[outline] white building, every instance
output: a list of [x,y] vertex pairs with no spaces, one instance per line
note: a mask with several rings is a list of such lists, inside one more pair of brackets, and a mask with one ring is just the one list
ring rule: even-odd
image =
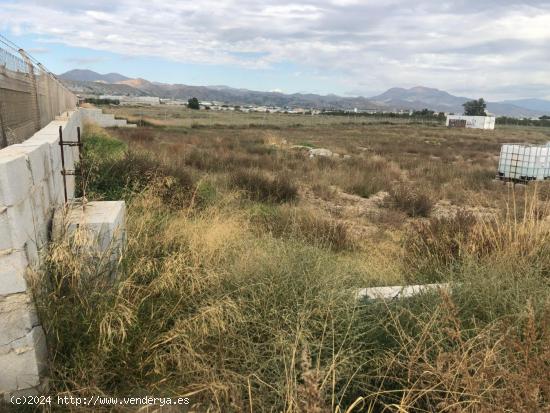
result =
[[480,129],[493,130],[495,126],[496,117],[492,116],[477,116],[455,115],[447,115],[446,122],[447,127],[469,128]]

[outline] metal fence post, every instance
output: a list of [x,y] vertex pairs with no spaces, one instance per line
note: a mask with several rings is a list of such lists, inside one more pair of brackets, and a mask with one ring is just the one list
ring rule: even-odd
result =
[[27,65],[29,73],[30,80],[31,86],[31,96],[33,100],[35,114],[34,119],[35,127],[36,131],[40,130],[41,126],[40,113],[39,99],[38,94],[38,90],[34,68],[34,66],[30,59],[26,53],[23,49],[19,49],[20,54]]

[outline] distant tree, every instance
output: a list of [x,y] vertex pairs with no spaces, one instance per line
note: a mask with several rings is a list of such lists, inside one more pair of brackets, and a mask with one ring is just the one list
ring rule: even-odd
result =
[[90,98],[86,98],[85,101],[87,103],[91,103],[97,105],[119,105],[120,103],[121,102],[117,99],[110,99]]
[[412,115],[412,116],[419,117],[427,117],[434,116],[434,111],[426,108],[420,111],[414,111]]
[[550,120],[550,116],[546,115],[541,116],[539,119],[542,120]]
[[464,115],[471,116],[487,116],[486,109],[486,103],[483,98],[479,99],[466,102],[463,104],[464,110]]
[[200,105],[199,100],[195,97],[188,99],[188,108],[192,109],[196,109],[196,110],[200,109]]

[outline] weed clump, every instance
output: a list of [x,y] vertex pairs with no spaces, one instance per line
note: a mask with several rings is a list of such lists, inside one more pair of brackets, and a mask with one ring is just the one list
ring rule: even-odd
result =
[[292,183],[288,177],[284,176],[279,176],[271,177],[261,171],[250,169],[238,170],[232,173],[229,178],[229,183],[231,187],[244,190],[250,198],[257,201],[266,202],[282,203],[296,200],[298,196],[298,191],[297,186]]
[[266,230],[276,237],[287,238],[294,238],[304,240],[311,244],[330,249],[337,252],[342,251],[352,251],[358,247],[357,238],[353,235],[349,226],[341,222],[322,216],[315,212],[301,208],[282,206],[283,207],[267,209],[262,208],[252,216],[252,221],[261,225],[262,230]]
[[477,254],[481,255],[490,248],[490,244],[481,245],[477,230],[477,221],[474,215],[463,210],[459,210],[457,214],[449,216],[431,218],[427,221],[417,221],[411,224],[404,241],[404,266],[407,270],[407,282],[429,282],[440,281],[443,274],[448,273],[452,267],[460,264],[465,257],[472,251],[470,247],[473,243],[477,250]]
[[431,196],[426,192],[418,187],[414,187],[403,183],[399,183],[393,185],[390,189],[391,205],[396,208],[401,210],[411,217],[427,217],[434,206],[434,202]]

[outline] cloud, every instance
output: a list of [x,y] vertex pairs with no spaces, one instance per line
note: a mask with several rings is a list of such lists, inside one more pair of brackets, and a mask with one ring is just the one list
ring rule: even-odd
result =
[[37,34],[68,45],[118,53],[128,56],[146,56],[161,57],[180,62],[235,66],[250,69],[266,69],[282,63],[291,63],[300,68],[301,76],[311,76],[329,82],[334,91],[355,90],[364,94],[375,93],[392,86],[411,86],[423,84],[475,96],[488,92],[490,98],[516,97],[523,90],[542,95],[550,88],[550,77],[547,73],[550,57],[547,46],[550,42],[550,3],[545,0],[430,1],[390,0],[383,2],[345,0],[287,1],[217,0],[189,1],[171,0],[152,2],[148,0],[90,1],[55,0],[46,2],[27,0],[4,3],[0,1],[0,9],[4,26],[16,32]]

